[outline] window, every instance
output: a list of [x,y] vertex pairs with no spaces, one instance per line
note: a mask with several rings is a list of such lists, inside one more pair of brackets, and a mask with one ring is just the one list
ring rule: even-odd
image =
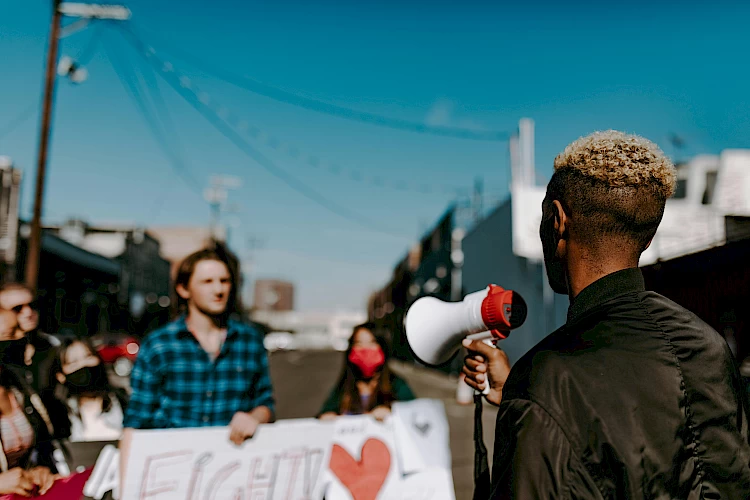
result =
[[682,199],[686,198],[687,192],[687,179],[677,179],[676,185],[674,194],[672,198],[675,199]]
[[79,304],[76,300],[65,299],[64,301],[63,316],[65,320],[74,320],[79,318]]
[[702,202],[703,205],[709,205],[712,203],[717,179],[717,171],[712,172],[706,172],[706,187],[703,195]]

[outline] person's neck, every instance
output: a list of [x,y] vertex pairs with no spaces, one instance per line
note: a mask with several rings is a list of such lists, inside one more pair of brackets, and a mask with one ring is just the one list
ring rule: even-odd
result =
[[194,335],[205,336],[219,333],[225,328],[223,318],[219,316],[211,316],[204,313],[190,304],[188,309],[188,313],[185,321],[188,328]]
[[604,258],[605,252],[592,252],[578,247],[570,246],[567,273],[569,297],[572,302],[586,287],[606,276],[619,271],[638,267],[638,259],[628,255],[609,253]]
[[89,394],[82,394],[78,396],[78,402],[79,406],[99,404],[99,405],[103,405],[104,398],[103,395]]
[[377,385],[377,379],[374,378],[369,380],[358,380],[356,383],[358,391],[362,395],[369,395],[373,393]]

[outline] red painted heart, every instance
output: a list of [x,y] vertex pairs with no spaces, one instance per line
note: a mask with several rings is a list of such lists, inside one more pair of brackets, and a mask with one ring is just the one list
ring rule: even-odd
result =
[[334,444],[331,456],[329,468],[349,491],[354,500],[375,500],[387,477],[390,469],[391,459],[388,447],[380,439],[369,438],[362,447],[361,458],[358,462],[341,446]]

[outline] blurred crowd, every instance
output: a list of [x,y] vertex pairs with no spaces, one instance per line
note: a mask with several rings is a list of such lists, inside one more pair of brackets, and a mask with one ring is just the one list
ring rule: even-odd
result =
[[[230,440],[238,444],[253,435],[258,425],[275,420],[274,398],[262,333],[243,321],[237,310],[234,270],[224,255],[209,248],[186,257],[175,278],[175,292],[179,298],[177,316],[172,322],[148,334],[140,345],[127,336],[123,347],[105,343],[96,348],[91,338],[49,334],[41,331],[35,293],[23,284],[10,282],[0,287],[0,494],[28,496],[47,491],[58,477],[70,475],[70,443],[89,441],[120,441],[121,449],[127,450],[131,430],[139,429],[228,426]],[[344,356],[342,375],[318,415],[323,420],[341,415],[368,414],[381,421],[389,415],[392,402],[415,398],[407,383],[389,370],[389,347],[372,323],[355,326]],[[130,375],[129,392],[115,385],[108,366],[116,377]],[[117,359],[135,361],[132,369],[118,370]],[[120,355],[111,356],[112,348],[124,350]]]
[[118,440],[122,432],[123,415],[128,399],[127,392],[111,385],[103,360],[88,338],[58,338],[39,330],[39,316],[33,291],[20,283],[7,283],[0,290],[0,493],[28,496],[34,492],[43,494],[59,475],[69,475],[67,442]]

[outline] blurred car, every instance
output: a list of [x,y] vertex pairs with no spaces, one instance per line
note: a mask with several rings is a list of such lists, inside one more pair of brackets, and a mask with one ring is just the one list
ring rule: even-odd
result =
[[294,338],[292,333],[288,332],[271,332],[264,336],[264,346],[268,352],[273,352],[279,350],[287,350],[293,348],[293,344]]
[[137,339],[127,334],[119,333],[102,333],[91,337],[92,343],[103,360],[105,364],[111,366],[115,374],[121,377],[126,377],[130,375],[138,353],[140,349],[139,343]]

